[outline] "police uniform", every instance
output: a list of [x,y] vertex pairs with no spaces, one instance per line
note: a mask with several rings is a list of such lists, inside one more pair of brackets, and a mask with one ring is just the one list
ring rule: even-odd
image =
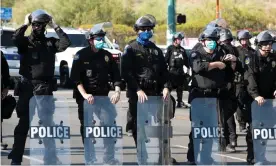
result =
[[183,86],[189,84],[184,80],[186,80],[183,69],[184,64],[187,68],[189,68],[188,63],[188,56],[187,56],[184,48],[180,46],[176,46],[172,45],[168,47],[165,57],[166,62],[169,66],[170,77],[172,80],[173,87],[176,88],[177,96],[177,100],[179,107],[181,102],[182,103],[183,90]]
[[[229,72],[233,72],[231,66],[227,65],[225,69],[221,70],[217,68],[208,71],[208,67],[209,63],[218,61],[222,61],[224,54],[220,49],[215,49],[213,54],[209,54],[204,50],[203,45],[197,44],[196,50],[192,50],[189,60],[192,70],[192,79],[191,88],[188,100],[190,104],[194,98],[218,98],[218,112],[220,119],[218,120],[221,127],[225,128],[227,119],[229,119],[233,114],[227,110],[229,110],[229,101],[228,103],[229,92],[227,88],[227,76]],[[194,153],[194,149],[192,136],[192,132],[190,132],[189,139],[187,158],[189,162],[193,163],[195,162]],[[225,138],[221,138],[220,143],[221,145],[225,146],[226,142]],[[192,120],[191,115],[189,120]],[[210,161],[212,160],[210,157]]]
[[144,46],[137,41],[131,41],[126,47],[124,53],[122,57],[122,70],[121,72],[123,77],[127,84],[128,89],[129,103],[130,105],[129,110],[133,119],[132,123],[132,127],[133,137],[137,146],[137,123],[136,125],[137,117],[137,102],[138,100],[137,91],[143,90],[147,96],[161,96],[163,88],[170,87],[166,62],[161,49],[157,47],[154,43],[150,42],[148,45]]
[[[94,96],[107,96],[111,88],[109,84],[110,79],[114,84],[114,86],[120,86],[121,81],[119,69],[117,64],[113,58],[112,59],[112,54],[105,50],[100,48],[98,52],[93,52],[90,46],[82,49],[75,54],[71,72],[71,80],[75,82],[77,85],[82,84],[87,94],[91,94]],[[76,86],[74,88],[73,95],[78,105],[78,116],[81,124],[80,131],[82,137],[82,141],[84,141],[84,135],[83,107],[83,103],[84,99],[81,95]]]
[[[223,44],[219,47],[225,55],[230,54],[234,55],[237,59],[236,63],[236,67],[234,71],[230,69],[226,77],[227,83],[227,88],[229,92],[229,96],[228,101],[229,102],[228,107],[229,111],[228,109],[229,114],[233,114],[232,115],[226,122],[226,127],[224,130],[224,132],[226,140],[226,145],[229,145],[231,151],[235,150],[236,145],[237,147],[237,142],[236,125],[234,115],[235,111],[236,112],[238,105],[237,106],[238,103],[236,95],[235,76],[237,73],[241,73],[242,71],[242,69],[240,61],[238,61],[238,52],[236,48],[237,47],[235,47],[229,43],[230,44]],[[226,65],[230,66],[232,62],[228,61],[225,61]]]
[[[276,89],[276,54],[274,53],[269,53],[268,56],[264,57],[261,56],[259,50],[257,52],[257,61],[255,65],[250,63],[254,63],[255,62],[250,60],[252,59],[250,57],[249,60],[246,60],[246,65],[247,63],[245,74],[245,80],[249,82],[248,83],[247,89],[250,96],[254,99],[259,96],[261,96],[265,99],[272,99],[276,98],[272,95]],[[253,149],[252,130],[252,126],[251,111],[247,118],[249,119],[249,126],[247,131],[246,140],[248,149],[247,162],[252,163],[253,163],[254,156]],[[249,108],[246,109],[251,110],[251,106],[252,105],[248,105]],[[255,68],[250,67],[253,65]]]
[[24,152],[25,144],[29,128],[29,100],[35,95],[53,95],[53,83],[55,63],[55,53],[65,51],[70,44],[70,40],[60,27],[55,28],[55,30],[60,39],[52,38],[47,38],[43,35],[38,38],[32,31],[31,36],[25,37],[24,34],[28,27],[27,25],[23,25],[18,29],[15,32],[12,39],[17,47],[18,51],[21,57],[20,62],[20,68],[19,73],[22,77],[19,87],[19,98],[16,109],[19,122],[14,131],[14,143],[13,148],[11,152],[8,157],[10,159],[14,162],[18,163],[22,162],[22,157]]
[[10,82],[9,67],[6,59],[2,51],[1,52],[1,82],[2,82],[1,84],[1,88],[2,90],[9,87]]
[[248,106],[245,105],[251,105],[252,101],[253,101],[251,96],[248,93],[246,88],[248,84],[244,79],[244,75],[245,69],[248,64],[251,68],[255,70],[257,69],[256,63],[258,58],[255,50],[249,46],[247,47],[238,46],[237,48],[238,54],[238,58],[242,65],[241,72],[236,72],[235,75],[236,92],[236,96],[238,101],[237,114],[237,121],[246,128],[246,124],[249,120],[248,118],[250,110],[247,110]]
[[[4,88],[5,89],[9,87],[10,81],[9,68],[6,58],[4,56],[2,50],[1,53],[1,91],[2,93]],[[2,145],[2,124],[3,120],[4,110],[3,108],[6,103],[2,103],[3,98],[1,95],[1,147]]]

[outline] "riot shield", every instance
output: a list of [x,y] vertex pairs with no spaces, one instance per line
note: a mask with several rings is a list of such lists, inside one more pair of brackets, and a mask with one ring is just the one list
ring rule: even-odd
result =
[[170,119],[173,115],[172,111],[172,103],[171,99],[163,101],[163,98],[160,96],[148,96],[148,100],[143,103],[137,103],[137,159],[139,165],[146,165],[163,164],[167,165],[170,164],[170,139],[172,136],[172,129]]
[[261,106],[259,106],[255,100],[254,103],[253,101],[251,111],[252,109],[252,137],[254,146],[254,152],[255,160],[256,164],[268,164],[275,165],[276,163],[276,119],[276,100],[268,99],[266,99],[266,102]]
[[65,99],[59,98],[57,99],[52,96],[44,95],[36,95],[31,98],[29,102],[30,133],[30,165],[71,165],[70,142],[70,125],[69,112],[68,106]]
[[121,115],[118,114],[116,107],[118,103],[116,105],[112,104],[108,96],[94,96],[94,104],[89,104],[86,99],[83,104],[84,104],[84,138],[85,161],[86,165],[96,164],[103,165],[105,164],[112,165],[122,164],[123,160],[122,143],[123,133],[122,124],[123,120],[120,120]]
[[226,160],[219,153],[219,140],[221,136],[221,133],[223,133],[223,128],[219,127],[218,118],[219,116],[217,112],[217,98],[195,98],[191,103],[191,120],[192,132],[194,151],[194,156],[196,164],[210,165],[217,164],[222,164]]

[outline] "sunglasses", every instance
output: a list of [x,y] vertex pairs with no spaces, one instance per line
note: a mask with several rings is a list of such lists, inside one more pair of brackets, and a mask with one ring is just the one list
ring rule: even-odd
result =
[[45,23],[41,23],[36,22],[32,23],[32,26],[37,27],[42,27],[48,25]]
[[271,45],[274,43],[271,41],[266,41],[264,42],[260,42],[260,45],[264,46]]
[[140,27],[139,30],[144,31],[151,31],[152,29],[152,27]]
[[90,35],[88,39],[88,40],[92,40],[103,41],[104,40],[104,36],[96,36]]
[[101,41],[105,40],[104,39],[104,37],[100,36],[96,37],[94,37],[94,40]]

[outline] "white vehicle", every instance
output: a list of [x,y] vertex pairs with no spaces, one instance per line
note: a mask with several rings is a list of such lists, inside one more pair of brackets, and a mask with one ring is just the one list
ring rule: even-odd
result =
[[[11,39],[12,39],[12,36],[15,31],[15,29],[14,28],[6,27],[1,27],[1,48],[0,48],[4,55],[8,63],[9,67],[9,72],[12,79],[13,80],[14,78],[18,78],[20,77],[19,73],[20,61],[20,55],[18,54],[18,50]],[[13,84],[13,81],[12,82]]]
[[[84,31],[80,31],[76,29],[68,28],[62,28],[62,29],[68,36],[71,42],[71,45],[63,52],[57,53],[56,55],[55,68],[55,77],[59,78],[60,80],[60,86],[65,87],[70,87],[71,85],[70,76],[73,60],[76,53],[83,48],[88,46],[88,42],[85,36],[85,32]],[[111,53],[117,62],[119,62],[121,57],[122,53],[121,51],[116,49],[107,37],[105,37],[105,40],[106,44],[104,49],[105,49]],[[46,37],[52,37],[59,38],[54,30],[54,29],[47,29],[47,32]]]

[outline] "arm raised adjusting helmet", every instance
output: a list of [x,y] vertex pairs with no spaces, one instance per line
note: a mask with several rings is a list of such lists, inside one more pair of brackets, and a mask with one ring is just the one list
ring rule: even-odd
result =
[[238,40],[244,39],[248,39],[252,38],[252,36],[248,30],[243,30],[239,31],[237,36],[238,38]]
[[267,31],[263,31],[259,33],[255,39],[254,43],[256,44],[254,45],[261,46],[259,45],[263,42],[273,42],[274,40],[271,34]]
[[37,10],[31,13],[29,17],[29,20],[31,23],[36,22],[42,23],[46,23],[46,24],[51,21],[52,17],[45,11],[40,9],[38,10]]
[[137,20],[134,25],[134,30],[137,31],[140,29],[138,28],[145,27],[149,27],[154,28],[156,24],[156,20],[155,17],[149,14],[146,15],[141,17],[137,19]]
[[233,36],[230,30],[228,29],[226,29],[222,28],[219,33],[219,40],[222,41],[231,40],[232,41],[233,40]]

